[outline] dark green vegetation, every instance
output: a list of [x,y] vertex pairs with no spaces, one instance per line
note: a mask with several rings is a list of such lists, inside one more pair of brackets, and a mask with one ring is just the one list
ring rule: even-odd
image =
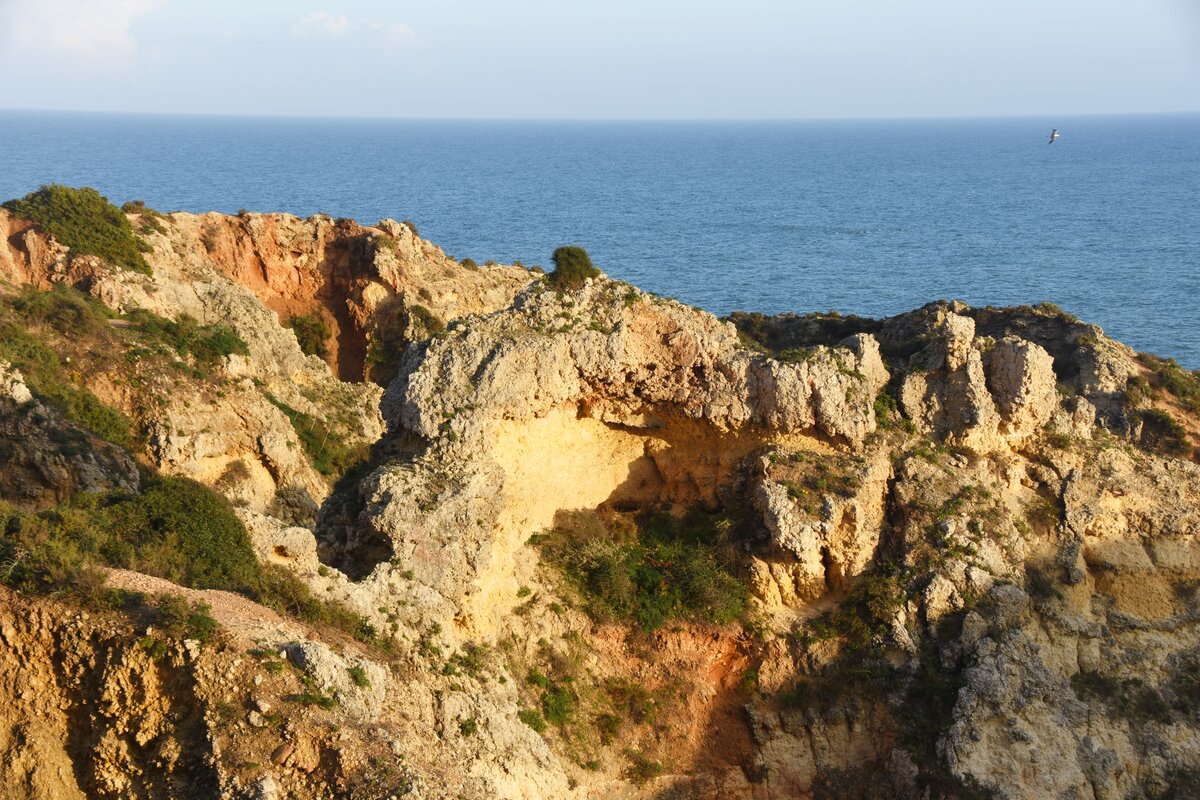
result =
[[39,230],[52,236],[76,255],[85,254],[97,256],[116,266],[150,275],[150,267],[143,256],[133,229],[124,213],[93,188],[76,189],[56,184],[48,184],[20,199],[9,200],[2,205],[15,215],[30,220]]
[[152,476],[146,479],[139,493],[80,494],[54,508],[35,515],[0,502],[0,582],[21,592],[73,596],[90,606],[111,607],[96,566],[127,568],[196,588],[222,589],[239,592],[278,611],[306,621],[344,631],[360,641],[386,647],[365,619],[339,604],[317,599],[304,583],[282,567],[258,563],[247,533],[227,500],[201,484],[183,477]]
[[625,754],[629,761],[629,765],[623,775],[632,783],[637,786],[641,786],[653,779],[663,774],[664,770],[663,764],[650,758],[640,751],[629,749]]
[[5,582],[23,591],[42,592],[73,584],[90,563],[136,570],[194,588],[223,588],[252,592],[260,586],[262,576],[245,530],[226,500],[202,485],[186,478],[160,477],[147,480],[140,494],[82,494],[54,509],[35,515],[9,514],[2,556],[15,562]]
[[322,692],[315,679],[309,674],[296,668],[296,674],[304,688],[302,692],[286,695],[284,699],[306,706],[316,706],[328,711],[336,708],[339,704],[337,697],[326,695]]
[[354,684],[361,688],[369,688],[371,684],[363,668],[359,666],[353,666],[348,668],[348,672]]
[[297,410],[268,394],[266,398],[288,417],[315,469],[325,475],[343,475],[352,467],[366,459],[369,453],[369,446],[348,444],[345,437],[328,421]]
[[789,360],[795,361],[804,359],[795,357],[810,351],[818,345],[835,346],[847,337],[860,332],[876,333],[880,325],[879,321],[853,315],[844,316],[836,311],[799,316],[791,315],[767,315],[757,312],[735,312],[728,317],[735,325],[744,344],[752,349],[773,354],[778,357],[786,353],[794,354]]
[[1175,405],[1186,414],[1200,415],[1200,372],[1186,370],[1173,359],[1165,359],[1149,354],[1138,354],[1138,360],[1148,371],[1148,376],[1134,375],[1126,382],[1125,397],[1131,421],[1141,424],[1140,445],[1154,452],[1169,456],[1186,457],[1193,454],[1193,445],[1186,427],[1169,411],[1160,407],[1144,407],[1150,403],[1166,403]]
[[540,691],[542,717],[547,723],[563,726],[574,721],[576,709],[576,698],[569,685],[570,680],[560,681],[553,680],[536,669],[530,671],[526,682]]
[[555,270],[548,276],[548,280],[551,285],[560,290],[574,290],[582,287],[587,279],[600,276],[600,270],[593,265],[589,255],[583,248],[576,246],[563,246],[558,248],[553,252],[552,259],[555,265]]
[[891,628],[891,623],[898,611],[917,591],[912,570],[887,562],[854,580],[847,596],[835,610],[825,612],[811,620],[803,636],[806,641],[821,641],[841,638],[844,652],[855,657],[865,656],[870,657],[878,656]]
[[[162,222],[163,216],[157,211],[145,205],[143,200],[133,200],[122,205],[121,211],[127,214],[136,215],[140,218],[137,232],[141,237],[153,233],[166,234],[166,229]],[[146,252],[150,249],[139,240],[139,250]]]
[[724,624],[740,618],[746,611],[749,595],[747,587],[733,575],[732,541],[735,522],[728,517],[694,511],[679,519],[661,512],[636,520],[626,515],[590,512],[559,512],[554,530],[537,538],[544,558],[563,572],[569,583],[579,591],[589,612],[597,618],[632,622],[644,630],[654,630],[671,621],[698,620]]
[[164,633],[171,639],[192,639],[202,642],[210,641],[219,629],[219,623],[210,615],[211,607],[205,603],[191,603],[177,595],[157,595],[150,603],[153,613],[152,621],[155,629]]
[[286,324],[294,333],[301,349],[306,355],[315,355],[323,359],[328,357],[328,342],[331,337],[331,331],[324,318],[317,311],[301,316],[292,315]]
[[545,719],[539,711],[531,709],[520,709],[518,712],[518,719],[538,733],[544,733],[547,728],[547,723]]

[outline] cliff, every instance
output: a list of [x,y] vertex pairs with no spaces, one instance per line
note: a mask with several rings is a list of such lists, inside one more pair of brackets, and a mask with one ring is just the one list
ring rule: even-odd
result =
[[[0,574],[11,587],[2,624],[4,780],[21,797],[837,797],[1186,797],[1200,782],[1200,466],[1200,378],[1169,361],[1139,354],[1052,306],[999,309],[940,302],[890,319],[741,315],[725,320],[600,275],[569,291],[519,267],[462,267],[405,225],[267,215],[166,214],[134,209],[150,276],[73,253],[26,222],[0,211],[0,272],[7,276],[0,341],[1,511],[10,521]],[[159,490],[159,474],[192,477],[228,500],[262,570],[288,592],[181,585],[120,568],[114,553],[126,522],[103,528],[105,547],[83,548],[118,511]],[[40,536],[73,544],[90,573],[31,571]],[[206,605],[219,632],[166,623],[159,597]],[[70,575],[71,599],[49,600],[45,581]]]

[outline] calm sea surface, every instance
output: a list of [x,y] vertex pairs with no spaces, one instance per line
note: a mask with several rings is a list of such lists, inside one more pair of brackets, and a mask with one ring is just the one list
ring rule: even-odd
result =
[[[607,273],[721,314],[737,309],[802,312],[831,309],[875,316],[907,310],[938,298],[958,298],[974,305],[1054,302],[1138,348],[1174,357],[1194,369],[1200,362],[1200,116],[1088,117],[1057,119],[752,123],[464,122],[274,119],[0,112],[0,199],[22,195],[46,182],[95,186],[117,203],[138,197],[159,210],[320,212],[372,222],[385,217],[408,220],[455,257],[546,265],[554,246],[582,244]],[[1063,129],[1057,144],[1045,143],[1050,127]]]

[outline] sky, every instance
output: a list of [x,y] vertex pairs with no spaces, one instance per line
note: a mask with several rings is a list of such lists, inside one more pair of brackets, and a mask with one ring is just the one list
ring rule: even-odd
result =
[[437,118],[718,119],[1001,116],[1200,111],[1200,0],[661,0],[440,0],[436,2],[312,2],[297,0],[0,0],[0,108],[274,115]]

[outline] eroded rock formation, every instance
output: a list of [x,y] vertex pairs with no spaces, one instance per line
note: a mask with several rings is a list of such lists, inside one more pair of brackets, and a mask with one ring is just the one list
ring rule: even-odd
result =
[[[224,629],[224,644],[140,645],[128,618],[10,594],[1,623],[3,781],[22,797],[125,796],[524,798],[1189,797],[1200,781],[1200,469],[1194,460],[1197,425],[1191,373],[1140,356],[1055,308],[981,309],[941,302],[889,319],[736,316],[731,322],[600,276],[569,292],[518,268],[463,269],[404,225],[268,215],[167,215],[145,234],[153,276],[125,273],[69,251],[1,212],[6,244],[0,264],[13,285],[74,284],[118,314],[95,331],[140,324],[134,310],[231,328],[246,345],[197,378],[198,361],[128,386],[98,354],[78,351],[96,395],[131,416],[146,434],[143,464],[213,485],[236,505],[260,560],[363,616],[373,648],[234,597],[111,572],[110,585],[206,600]],[[569,515],[594,516],[596,536],[627,542],[651,514],[682,520],[694,512],[720,517],[723,561],[751,598],[740,621],[678,619],[650,630],[589,604],[589,583],[562,574],[535,544]],[[97,439],[33,396],[20,373],[0,365],[0,435],[21,445],[0,472],[8,500],[42,508],[79,492],[136,489],[137,471],[125,450]],[[371,447],[370,458],[343,475],[318,469],[313,431]],[[287,322],[316,312],[332,322],[327,359],[304,355]],[[364,380],[368,351],[386,335],[401,343],[384,391]]]

